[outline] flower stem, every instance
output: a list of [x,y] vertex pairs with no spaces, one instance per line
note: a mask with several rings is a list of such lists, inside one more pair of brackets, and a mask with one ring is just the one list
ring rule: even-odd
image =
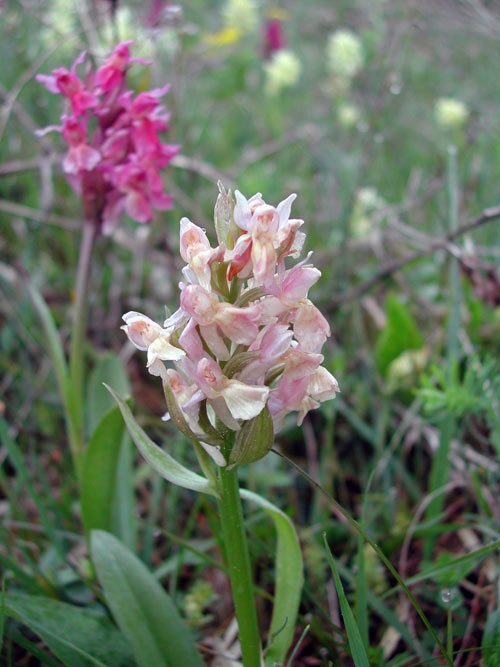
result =
[[230,470],[221,467],[219,476],[220,486],[220,498],[219,505],[222,524],[224,544],[238,626],[244,667],[261,667],[261,648],[249,554],[238,482],[237,467]]
[[71,334],[69,369],[68,403],[71,416],[70,437],[70,442],[78,481],[81,482],[84,451],[84,416],[83,412],[84,400],[84,345],[86,333],[88,305],[88,286],[93,246],[97,233],[97,226],[91,221],[86,221],[83,227],[83,234],[80,249],[76,280],[74,313]]

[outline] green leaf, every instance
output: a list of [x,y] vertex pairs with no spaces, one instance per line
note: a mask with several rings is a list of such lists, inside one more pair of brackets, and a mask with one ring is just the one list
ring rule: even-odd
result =
[[85,456],[81,489],[81,505],[83,521],[87,537],[93,529],[101,529],[112,532],[117,472],[121,443],[125,429],[125,425],[119,408],[116,406],[104,415],[94,431],[88,444]]
[[91,535],[91,551],[98,578],[103,588],[106,600],[118,625],[131,644],[137,663],[143,667],[179,667],[202,667],[203,663],[196,649],[194,640],[186,623],[178,613],[171,599],[141,561],[112,535],[103,531],[93,531]]
[[130,647],[124,637],[105,615],[46,597],[17,594],[6,594],[4,601],[4,614],[20,621],[41,637],[53,653],[66,665],[70,667],[106,666],[126,667],[134,665]]
[[493,613],[489,615],[485,625],[482,641],[482,655],[484,662],[484,667],[500,667],[500,610],[496,609]]
[[68,401],[68,370],[63,348],[52,314],[43,297],[26,275],[24,282],[31,300],[36,310],[43,327],[61,396],[66,404]]
[[345,625],[348,640],[352,658],[356,667],[369,667],[369,661],[365,647],[355,618],[344,591],[337,567],[326,540],[326,535],[324,535],[324,540],[331,569],[333,575],[342,615]]
[[131,437],[142,455],[151,466],[165,479],[183,488],[205,493],[216,496],[216,491],[213,485],[205,478],[195,473],[179,463],[172,457],[155,444],[147,435],[135,420],[127,404],[119,395],[106,385],[119,407]]
[[[107,523],[91,526],[89,530],[102,529],[111,532],[133,550],[136,542],[137,522],[135,515],[135,505],[133,477],[133,467],[135,452],[127,432],[126,437],[120,437],[115,444],[117,449],[112,451],[112,461],[100,462],[96,461],[97,465],[107,466],[108,481],[111,485],[109,491],[105,491],[105,483],[100,489],[95,489],[96,485],[90,482],[96,491],[111,501],[112,507],[106,502],[105,507]],[[113,398],[105,387],[103,382],[108,382],[122,395],[129,395],[130,385],[123,364],[116,353],[108,352],[99,358],[90,375],[87,386],[87,424],[93,440],[95,430],[108,411],[113,407],[118,411]],[[123,418],[119,417],[124,430]],[[101,452],[101,456],[105,457],[107,453]],[[105,476],[103,470],[100,476]]]
[[384,377],[390,364],[405,351],[420,349],[423,345],[423,339],[412,316],[407,308],[399,301],[395,295],[391,294],[387,297],[386,308],[387,323],[385,328],[381,333],[376,343],[375,354],[378,370]]
[[135,481],[135,468],[137,451],[127,431],[125,432],[121,444],[117,466],[116,486],[113,519],[113,533],[130,549],[135,553],[136,549],[138,528],[138,518],[136,512]]
[[456,555],[451,552],[441,551],[435,559],[433,566],[437,569],[437,573],[433,578],[440,588],[452,588],[458,585],[478,564],[473,561],[457,561]]
[[92,434],[97,426],[104,416],[115,404],[112,397],[106,389],[104,385],[105,382],[113,386],[120,395],[128,395],[130,392],[130,384],[122,362],[116,354],[117,353],[109,352],[99,358],[92,371],[89,377],[87,386],[86,415],[86,422],[88,430],[88,434]]
[[283,663],[293,640],[304,579],[303,574],[303,564],[300,546],[295,528],[291,520],[284,512],[262,497],[248,490],[240,489],[241,497],[254,503],[263,508],[273,520],[277,534],[277,548],[275,564],[275,587],[274,602],[265,661],[267,667],[272,667],[277,663]]

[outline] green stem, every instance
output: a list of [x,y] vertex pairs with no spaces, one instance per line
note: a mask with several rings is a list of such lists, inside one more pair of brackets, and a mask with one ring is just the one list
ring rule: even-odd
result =
[[[459,352],[459,335],[461,320],[461,297],[460,274],[458,261],[455,257],[450,257],[448,284],[449,298],[449,313],[447,329],[446,351],[447,359],[447,377],[450,384],[453,379],[453,374],[457,372],[457,367]],[[456,433],[456,420],[453,414],[449,412],[441,425],[439,446],[432,464],[429,483],[429,493],[432,494],[447,484],[449,477],[449,457],[452,440]],[[448,160],[449,232],[451,233],[458,228],[459,206],[459,192],[457,154],[455,145],[448,148]],[[435,521],[443,509],[444,499],[443,494],[439,494],[428,506],[426,516],[429,521]],[[431,531],[424,539],[424,554],[427,559],[431,559],[435,546],[435,536]]]
[[237,620],[244,667],[262,667],[261,647],[255,602],[254,591],[248,547],[238,483],[237,468],[229,470],[221,467],[219,476],[220,488],[220,499],[219,504],[223,533],[224,546]]
[[77,477],[81,482],[84,451],[84,350],[87,323],[88,301],[88,287],[93,247],[97,232],[97,226],[91,221],[87,220],[84,225],[78,264],[75,291],[75,302],[70,345],[68,402],[71,415],[70,440]]

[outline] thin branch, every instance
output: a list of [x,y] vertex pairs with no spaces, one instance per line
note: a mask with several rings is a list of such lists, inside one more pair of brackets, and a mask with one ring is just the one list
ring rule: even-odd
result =
[[212,165],[197,158],[190,157],[180,154],[178,154],[172,159],[170,164],[174,167],[194,172],[206,178],[216,184],[219,180],[232,187],[234,187],[234,179],[227,174],[213,167]]
[[476,229],[486,223],[496,219],[500,218],[500,205],[486,209],[477,217],[440,238],[432,239],[426,247],[407,254],[400,258],[391,260],[386,263],[370,278],[350,290],[333,296],[330,303],[334,306],[338,306],[344,303],[355,300],[370,290],[380,281],[390,276],[408,264],[416,260],[424,257],[440,249],[445,249],[456,257],[459,250],[451,243],[457,238]]
[[0,211],[39,222],[56,226],[71,230],[78,230],[82,228],[82,220],[72,219],[54,214],[48,214],[40,210],[29,207],[4,200],[0,200]]
[[62,162],[64,156],[53,152],[52,154],[22,159],[13,160],[0,164],[0,177],[31,170],[40,169],[43,163],[49,162],[52,166]]

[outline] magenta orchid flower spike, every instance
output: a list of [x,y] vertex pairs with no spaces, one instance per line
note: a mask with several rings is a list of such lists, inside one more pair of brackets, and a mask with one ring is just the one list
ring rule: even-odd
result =
[[141,313],[131,312],[124,315],[124,329],[132,343],[140,350],[147,351],[149,372],[162,378],[168,409],[165,419],[172,419],[182,432],[201,445],[221,467],[254,461],[266,454],[272,446],[274,436],[290,413],[297,412],[299,425],[309,411],[335,396],[339,389],[337,381],[322,364],[321,348],[331,332],[328,322],[308,297],[308,292],[321,276],[320,271],[308,263],[311,253],[302,261],[287,269],[287,257],[297,258],[303,245],[302,221],[289,218],[295,194],[290,196],[276,207],[268,205],[259,193],[247,200],[240,192],[235,191],[235,200],[219,184],[220,192],[215,209],[215,220],[219,245],[213,249],[204,230],[184,217],[180,224],[180,253],[186,263],[180,288],[180,309],[160,325]]
[[[62,95],[66,101],[65,113],[61,117],[62,125],[45,127],[39,134],[54,131],[60,132],[68,145],[68,150],[63,161],[63,169],[70,184],[82,199],[86,222],[97,226],[99,233],[110,234],[124,213],[137,222],[143,223],[151,221],[154,209],[163,210],[172,207],[172,196],[165,193],[159,170],[166,166],[178,152],[178,147],[163,143],[158,134],[168,130],[169,115],[159,99],[168,92],[168,86],[135,95],[126,86],[126,76],[131,63],[151,64],[147,61],[130,56],[130,41],[117,45],[102,66],[93,72],[84,52],[77,58],[69,71],[64,68],[55,69],[50,75],[39,74],[36,78],[52,93]],[[81,78],[78,72],[78,67],[85,70]]]

